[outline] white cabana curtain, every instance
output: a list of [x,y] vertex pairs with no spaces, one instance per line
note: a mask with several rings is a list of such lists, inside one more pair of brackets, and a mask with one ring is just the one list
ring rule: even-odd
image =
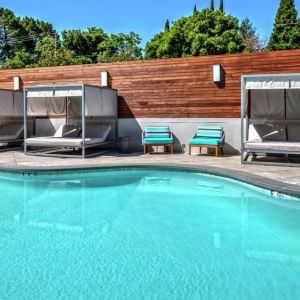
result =
[[13,112],[13,116],[18,117],[23,117],[24,115],[24,97],[23,92],[14,92],[14,102],[13,107],[14,105]]
[[23,116],[23,93],[21,92],[6,90],[0,90],[0,116],[3,117],[19,117]]
[[101,89],[89,86],[87,86],[85,90],[85,115],[88,116],[111,116],[115,114],[116,108],[116,104],[114,100],[116,96],[116,92],[112,90],[103,88]]
[[300,90],[296,89],[286,90],[286,119],[289,120],[300,120]]
[[[27,112],[28,116],[44,116],[67,115],[71,118],[75,119],[80,118],[82,111],[82,102],[83,90],[81,85],[72,87],[67,86],[43,87],[35,87],[31,89],[29,87],[27,94]],[[116,101],[117,93],[115,90],[90,86],[86,85],[84,89],[85,109],[85,116],[89,117],[114,116],[117,114],[116,109]]]
[[27,112],[28,116],[48,116],[65,115],[66,113],[66,98],[62,97],[58,98],[51,98],[47,97],[43,98],[38,98],[32,97],[34,98],[28,98],[27,108]]
[[254,119],[262,119],[260,118],[266,119],[281,120],[285,118],[285,105],[284,90],[252,90],[251,92],[250,117]]

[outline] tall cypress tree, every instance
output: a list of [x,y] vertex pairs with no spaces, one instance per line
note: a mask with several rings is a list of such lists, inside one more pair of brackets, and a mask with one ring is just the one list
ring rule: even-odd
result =
[[220,0],[220,4],[219,9],[221,12],[224,12],[224,5],[223,0]]
[[197,4],[195,3],[193,11],[194,15],[197,11]]
[[167,18],[165,25],[165,32],[168,32],[170,29],[170,24],[168,19]]
[[274,50],[295,49],[300,48],[300,22],[297,16],[297,12],[294,0],[281,0],[280,3],[279,8],[277,12],[273,29],[269,42],[268,46],[269,50]]
[[214,0],[211,0],[210,3],[210,9],[213,10],[214,10]]

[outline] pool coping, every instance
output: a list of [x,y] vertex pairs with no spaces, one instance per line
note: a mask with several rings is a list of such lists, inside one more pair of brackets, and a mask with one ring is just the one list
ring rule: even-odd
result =
[[167,170],[176,170],[198,172],[205,174],[214,175],[232,179],[271,191],[276,197],[281,197],[281,194],[290,196],[300,198],[300,186],[283,182],[258,175],[236,170],[229,169],[210,166],[195,166],[188,164],[172,164],[174,165],[159,163],[117,163],[113,164],[108,164],[81,165],[69,166],[20,166],[4,164],[0,165],[0,171],[12,173],[36,173],[53,172],[58,171],[63,172],[85,170],[124,168],[161,168]]

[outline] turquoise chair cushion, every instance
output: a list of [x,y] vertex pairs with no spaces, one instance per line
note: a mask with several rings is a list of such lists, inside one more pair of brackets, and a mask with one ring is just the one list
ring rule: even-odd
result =
[[156,126],[154,127],[145,127],[145,133],[169,133],[169,131],[170,131],[168,126]]
[[223,127],[219,126],[209,125],[200,125],[199,127],[198,125],[198,130],[214,130],[223,131]]
[[223,133],[222,131],[210,130],[199,130],[198,128],[197,133],[197,137],[202,137],[217,138],[221,138]]
[[160,145],[173,144],[173,138],[167,137],[148,137],[144,138],[144,144],[149,145]]
[[145,132],[145,137],[155,137],[164,138],[168,138],[170,137],[170,133],[151,133]]
[[219,146],[221,140],[218,138],[210,138],[204,137],[200,138],[199,137],[192,139],[189,141],[189,145],[204,145],[215,146]]

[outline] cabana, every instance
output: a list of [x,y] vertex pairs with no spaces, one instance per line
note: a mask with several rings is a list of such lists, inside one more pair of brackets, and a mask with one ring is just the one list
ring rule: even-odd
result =
[[[52,85],[26,87],[24,97],[24,153],[28,155],[71,157],[78,156],[83,158],[98,155],[105,152],[115,150],[117,146],[117,91],[106,87],[100,87],[80,84]],[[30,118],[33,124],[33,131],[31,135],[28,130],[28,125]]]
[[[241,159],[242,163],[251,163],[278,164],[274,158],[271,162],[269,157],[286,157],[290,163],[290,159],[296,159],[300,154],[300,74],[281,74],[279,75],[244,75],[241,79],[241,139],[242,143],[241,150]],[[257,155],[265,156],[264,160],[258,160]],[[252,160],[248,161],[249,155],[252,155]]]
[[1,150],[6,150],[10,149],[15,146],[21,146],[23,142],[23,92],[17,91],[16,90],[0,89],[0,144]]

